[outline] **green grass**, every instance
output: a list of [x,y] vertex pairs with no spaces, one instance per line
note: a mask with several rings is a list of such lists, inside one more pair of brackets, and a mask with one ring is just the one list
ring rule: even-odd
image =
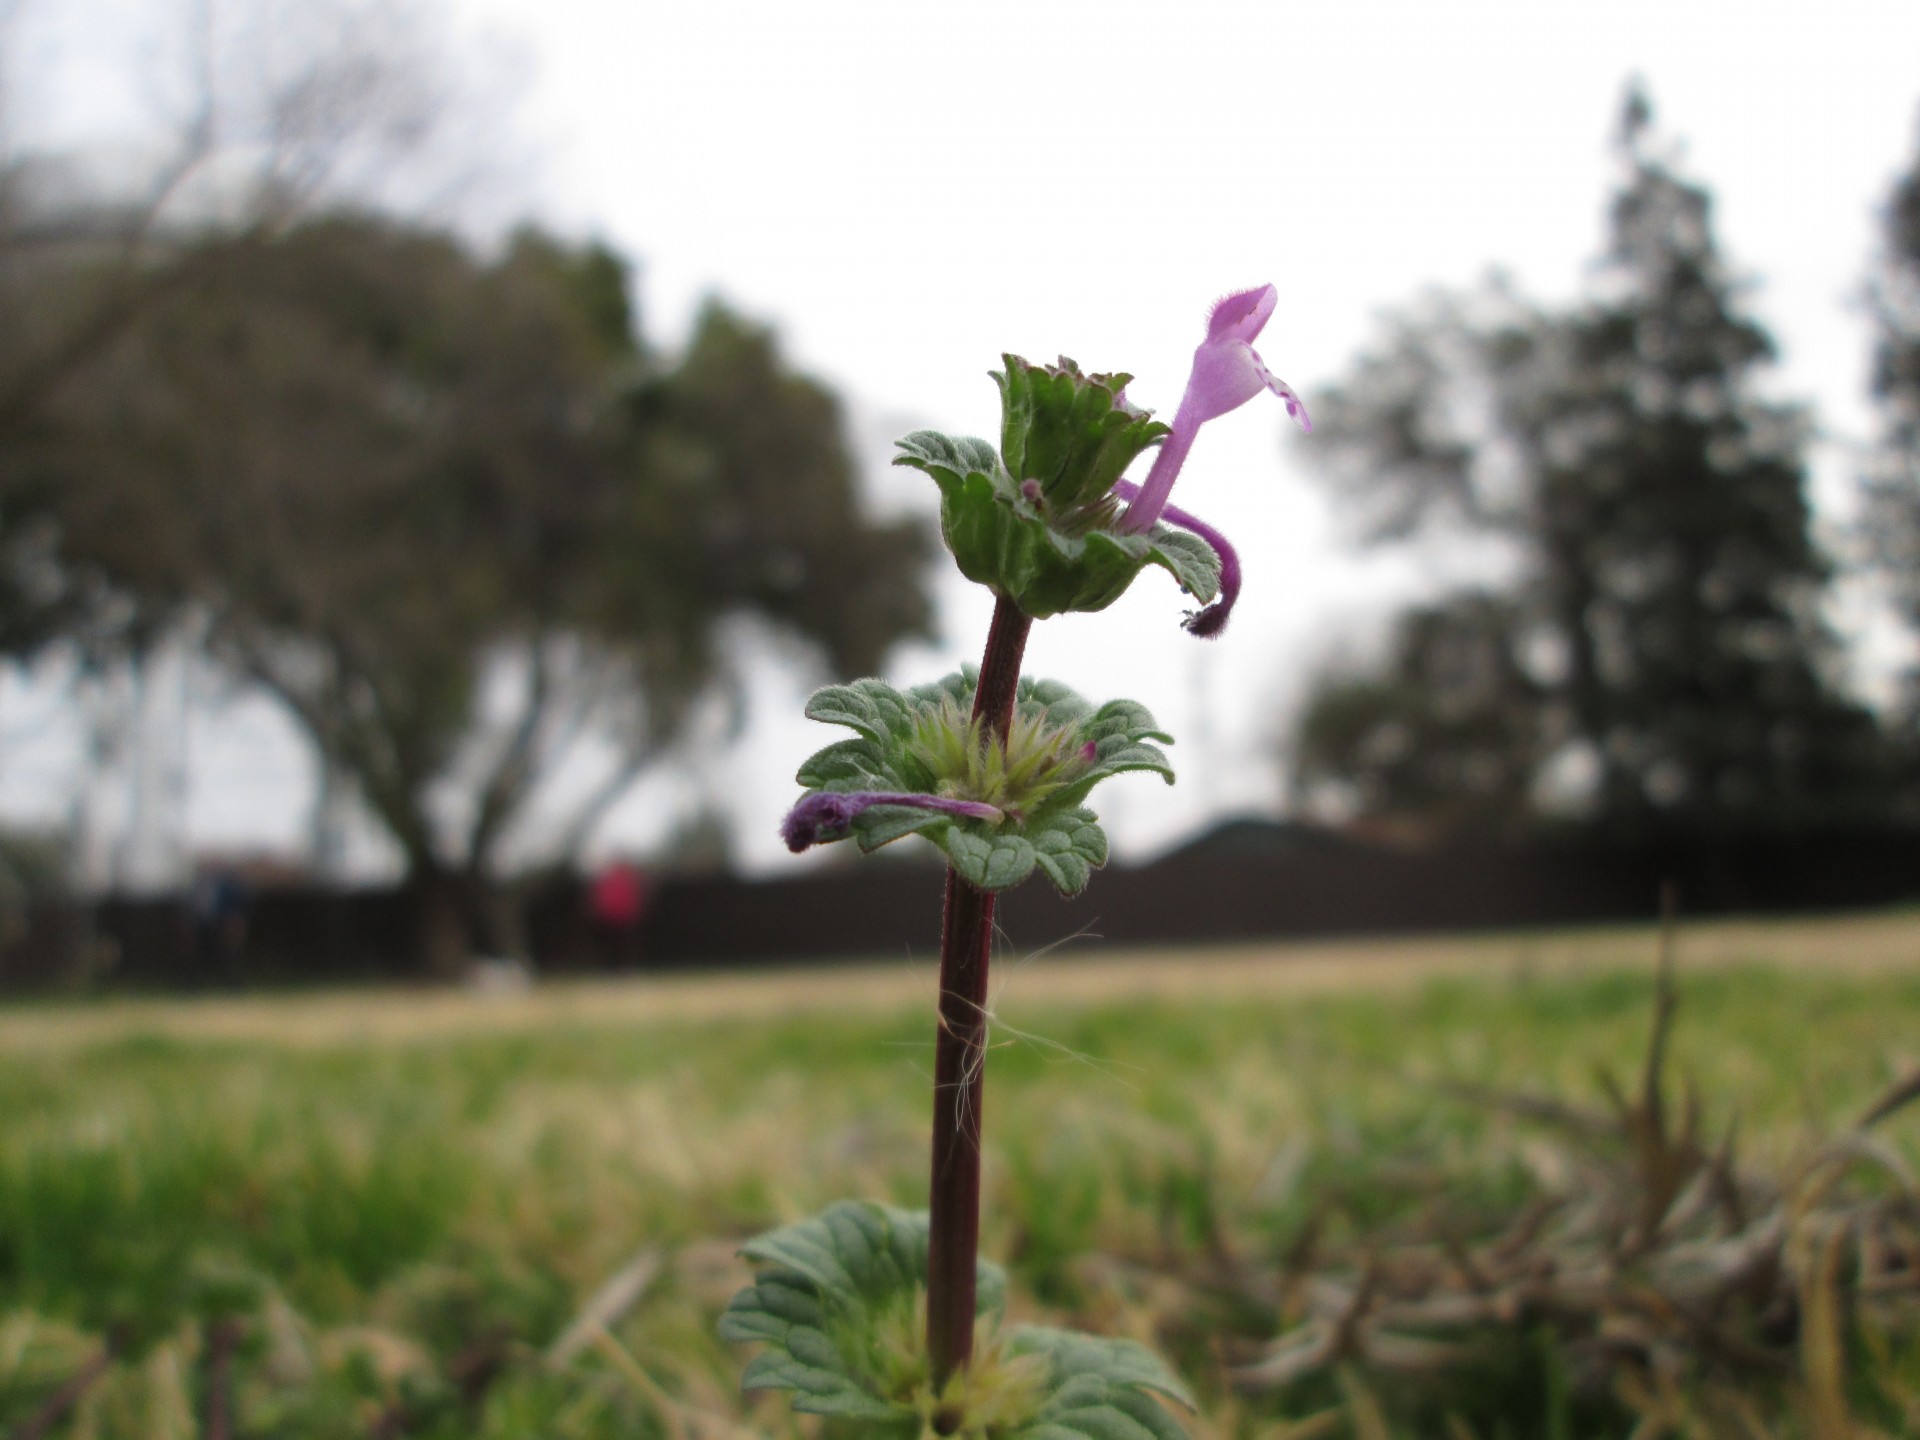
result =
[[[824,975],[816,1005],[781,1017],[608,1019],[572,1011],[522,1026],[305,1034],[298,997],[259,1008],[251,1035],[209,1039],[158,1022],[159,1011],[93,1012],[63,1038],[56,1006],[13,1015],[0,1074],[0,1427],[17,1423],[111,1333],[123,1356],[82,1405],[74,1432],[106,1437],[192,1434],[207,1319],[234,1310],[250,1317],[236,1365],[243,1434],[362,1436],[390,1409],[423,1435],[710,1435],[782,1428],[779,1409],[733,1396],[739,1358],[710,1337],[713,1314],[743,1273],[729,1257],[740,1237],[851,1195],[923,1204],[931,1010],[835,1005]],[[1141,1329],[1153,1270],[1225,1245],[1238,1255],[1280,1254],[1310,1220],[1356,1236],[1430,1203],[1434,1166],[1457,1178],[1444,1200],[1465,1210],[1498,1209],[1521,1189],[1524,1128],[1443,1097],[1437,1080],[1517,1086],[1591,1100],[1596,1063],[1631,1070],[1647,1040],[1650,981],[1645,973],[1536,974],[1504,966],[1386,989],[1241,996],[1199,983],[1188,997],[1063,1001],[1017,979],[1004,1000],[988,1074],[986,1249],[1011,1263],[1017,1310],[1109,1330]],[[1913,968],[1844,974],[1738,966],[1683,976],[1674,1065],[1697,1080],[1716,1126],[1738,1114],[1750,1152],[1779,1161],[1858,1112],[1920,1053],[1920,952]],[[652,1251],[661,1276],[605,1340],[561,1369],[537,1360],[607,1276]],[[1210,1408],[1203,1429],[1278,1436],[1286,1408],[1233,1400],[1209,1335],[1187,1333],[1172,1342]],[[469,1405],[450,1372],[488,1346],[507,1359],[503,1376]],[[1885,1134],[1910,1161],[1920,1155],[1920,1122],[1902,1117]]]

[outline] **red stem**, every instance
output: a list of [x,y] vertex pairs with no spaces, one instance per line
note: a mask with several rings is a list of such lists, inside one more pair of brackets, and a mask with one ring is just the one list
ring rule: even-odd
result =
[[[995,904],[994,894],[975,887],[950,868],[947,875],[942,939],[939,1014],[936,1044],[930,1204],[927,1342],[935,1391],[970,1362],[973,1347],[980,1198],[980,1142],[988,973]],[[1030,619],[1004,595],[997,602],[981,667],[973,711],[991,738],[1003,742],[1010,727]]]

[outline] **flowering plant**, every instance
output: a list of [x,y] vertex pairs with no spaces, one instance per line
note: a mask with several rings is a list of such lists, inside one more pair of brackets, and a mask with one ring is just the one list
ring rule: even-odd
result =
[[[981,1109],[989,954],[996,894],[1040,869],[1065,896],[1078,893],[1107,856],[1107,840],[1086,800],[1101,780],[1134,770],[1174,776],[1160,743],[1172,743],[1141,704],[1119,699],[1095,707],[1062,684],[1021,677],[1025,642],[1035,619],[1110,606],[1148,565],[1164,569],[1202,605],[1184,624],[1205,638],[1223,631],[1242,587],[1238,556],[1220,533],[1167,500],[1201,426],[1270,389],[1304,428],[1306,409],[1251,348],[1278,302],[1272,285],[1227,296],[1214,308],[1171,427],[1127,400],[1128,374],[1085,374],[1071,359],[1041,367],[1009,354],[995,378],[1003,404],[1001,444],[919,430],[900,441],[897,463],[922,470],[940,487],[943,537],[963,575],[994,590],[997,602],[980,666],[904,692],[873,678],[815,692],[806,714],[855,732],[808,758],[797,777],[806,790],[781,827],[792,850],[851,838],[866,852],[913,834],[933,842],[948,860],[936,1053],[930,1208],[922,1214],[851,1202],[752,1240],[744,1252],[758,1274],[722,1317],[723,1337],[762,1344],[743,1384],[793,1392],[796,1410],[837,1417],[887,1436],[964,1435],[1004,1440],[1108,1440],[1117,1435],[1179,1440],[1181,1428],[1156,1397],[1193,1403],[1160,1361],[1138,1344],[1036,1327],[1001,1328],[1002,1275],[978,1257]],[[1124,479],[1127,468],[1158,446],[1144,483]]]

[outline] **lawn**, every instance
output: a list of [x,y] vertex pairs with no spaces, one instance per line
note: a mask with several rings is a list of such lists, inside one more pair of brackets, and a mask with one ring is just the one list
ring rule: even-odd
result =
[[[0,1022],[0,1427],[19,1426],[109,1344],[115,1358],[54,1434],[142,1437],[201,1435],[210,1375],[228,1369],[239,1435],[719,1436],[790,1429],[778,1405],[734,1395],[741,1356],[711,1337],[714,1314],[746,1274],[732,1255],[740,1239],[846,1196],[923,1203],[932,977],[922,966],[553,985],[519,996],[368,992],[209,1001],[103,1001],[15,1006]],[[1602,1063],[1630,1075],[1648,1041],[1654,936],[1644,930],[1035,959],[1001,964],[987,1093],[986,1250],[1010,1265],[1014,1311],[1151,1340],[1170,1351],[1204,1400],[1203,1434],[1396,1434],[1358,1375],[1248,1396],[1230,1382],[1275,1324],[1257,1305],[1193,1300],[1208,1265],[1272,1266],[1311,1230],[1319,1246],[1359,1242],[1444,1197],[1465,1214],[1516,1204],[1543,1152],[1535,1128],[1464,1093],[1516,1087],[1590,1103]],[[1920,1058],[1920,915],[1698,926],[1682,932],[1673,1071],[1698,1085],[1706,1133],[1737,1123],[1748,1160],[1777,1169],[1850,1121]],[[1920,1157],[1919,1108],[1876,1130],[1891,1165]]]

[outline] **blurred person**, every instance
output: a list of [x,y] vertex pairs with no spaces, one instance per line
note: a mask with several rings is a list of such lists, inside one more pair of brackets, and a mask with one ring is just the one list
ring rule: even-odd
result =
[[191,898],[193,914],[197,971],[212,984],[237,988],[243,981],[243,959],[246,948],[252,904],[252,890],[245,877],[234,867],[222,865],[202,870],[195,882]]
[[652,884],[646,872],[630,860],[609,861],[595,874],[586,896],[597,958],[607,968],[639,963],[639,928],[651,898]]

